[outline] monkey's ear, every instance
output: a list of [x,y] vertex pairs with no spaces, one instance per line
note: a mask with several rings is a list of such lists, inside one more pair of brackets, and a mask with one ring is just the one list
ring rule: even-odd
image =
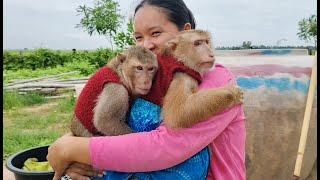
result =
[[178,40],[175,38],[173,39],[168,41],[167,44],[167,48],[171,50],[172,51],[174,51],[176,48],[178,44]]
[[120,53],[117,55],[117,60],[119,63],[123,63],[126,59],[126,56],[124,54]]

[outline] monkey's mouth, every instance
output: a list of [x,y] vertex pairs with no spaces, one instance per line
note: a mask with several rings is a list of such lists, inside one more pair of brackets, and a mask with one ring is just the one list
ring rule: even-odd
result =
[[207,67],[212,67],[214,65],[214,61],[207,61],[209,62],[205,62],[201,63],[202,66]]
[[137,88],[137,89],[141,95],[142,93],[143,95],[148,93],[150,89],[151,88]]

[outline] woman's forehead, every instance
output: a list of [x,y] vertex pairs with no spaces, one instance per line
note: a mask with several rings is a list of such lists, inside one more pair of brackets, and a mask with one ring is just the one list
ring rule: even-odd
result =
[[147,5],[148,6],[144,6],[137,11],[134,18],[134,26],[136,31],[143,30],[152,29],[150,28],[155,28],[159,27],[160,28],[166,25],[169,21],[167,18],[166,14],[161,10],[159,8]]

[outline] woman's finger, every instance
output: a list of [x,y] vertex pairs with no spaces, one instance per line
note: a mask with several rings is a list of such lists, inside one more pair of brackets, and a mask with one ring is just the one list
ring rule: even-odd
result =
[[81,163],[80,163],[74,162],[76,163],[72,163],[70,167],[75,167],[90,171],[93,171],[94,170],[92,166],[90,165],[85,164]]
[[71,176],[69,177],[73,180],[89,180],[91,179],[87,176],[82,175],[74,172],[68,172],[70,173],[65,173],[69,176]]
[[63,174],[59,172],[57,172],[55,171],[54,175],[53,180],[60,180],[60,178],[61,178]]
[[84,176],[88,176],[92,177],[93,176],[98,176],[102,177],[103,175],[104,174],[100,171],[95,170],[89,165],[77,163],[74,163],[70,165],[66,171],[67,175],[68,174],[71,172],[73,172]]
[[77,167],[70,167],[64,172],[67,174],[75,173],[80,175],[85,176],[91,177],[94,176],[98,176],[98,173],[97,172],[85,170]]

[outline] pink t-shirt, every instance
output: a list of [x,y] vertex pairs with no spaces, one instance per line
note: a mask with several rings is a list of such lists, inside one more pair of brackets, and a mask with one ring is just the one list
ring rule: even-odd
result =
[[[169,129],[163,124],[155,130],[148,132],[136,133],[119,136],[94,137],[90,139],[90,156],[92,164],[95,168],[106,170],[129,172],[141,172],[154,171],[168,168],[179,164],[194,155],[208,145],[211,151],[211,159],[209,173],[207,179],[218,180],[242,180],[246,179],[245,159],[245,117],[242,105],[237,105],[203,122],[197,124],[189,128],[174,130]],[[220,65],[216,65],[215,69],[205,74],[199,89],[209,89],[221,87],[226,85],[230,82],[235,83],[235,79],[228,69]]]

